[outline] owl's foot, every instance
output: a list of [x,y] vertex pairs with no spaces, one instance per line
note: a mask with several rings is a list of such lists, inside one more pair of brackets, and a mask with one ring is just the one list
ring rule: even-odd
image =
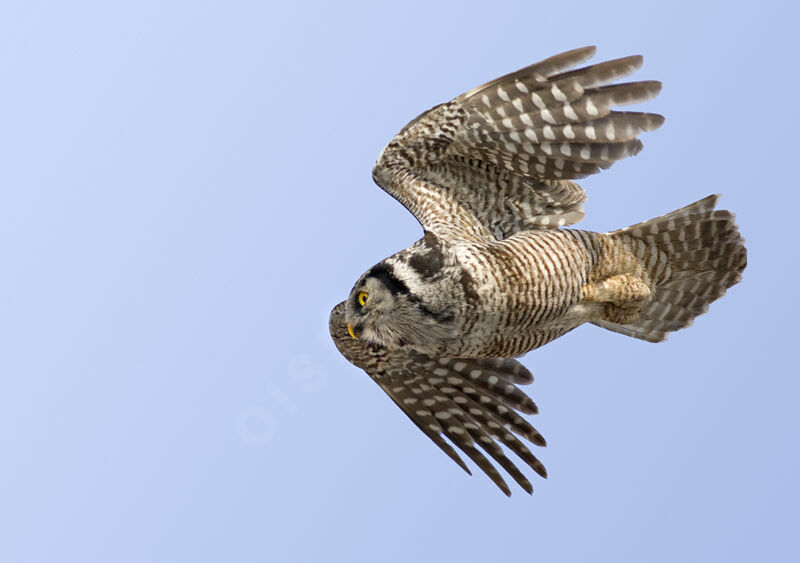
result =
[[604,320],[617,324],[635,324],[639,319],[639,314],[643,305],[648,302],[652,294],[650,288],[643,280],[630,274],[622,274],[613,276],[601,281],[588,284],[582,288],[584,301],[604,304],[603,310]]

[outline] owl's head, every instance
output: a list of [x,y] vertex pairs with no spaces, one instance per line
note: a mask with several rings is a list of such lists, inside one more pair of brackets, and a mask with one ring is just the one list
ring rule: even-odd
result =
[[428,308],[424,302],[424,294],[415,293],[410,285],[414,286],[418,280],[405,279],[401,272],[397,272],[391,266],[381,263],[367,271],[354,286],[346,303],[346,319],[350,336],[363,340],[373,345],[394,349],[409,347],[420,352],[433,353],[441,351],[446,341],[452,334],[451,324],[452,320],[435,313]]

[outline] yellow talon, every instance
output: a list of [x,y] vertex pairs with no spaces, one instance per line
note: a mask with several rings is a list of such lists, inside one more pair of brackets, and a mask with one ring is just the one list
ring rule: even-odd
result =
[[350,335],[353,339],[357,339],[357,337],[354,332],[353,327],[351,324],[348,324],[348,331]]

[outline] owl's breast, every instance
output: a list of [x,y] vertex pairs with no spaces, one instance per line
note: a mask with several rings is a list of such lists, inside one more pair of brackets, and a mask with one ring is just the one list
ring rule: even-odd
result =
[[548,342],[581,324],[583,320],[574,318],[571,312],[581,299],[581,289],[587,282],[600,251],[597,235],[588,232],[568,230],[523,231],[502,241],[462,244],[453,249],[461,268],[464,296],[461,314],[463,336],[458,350],[447,350],[455,354],[479,356],[518,356]]

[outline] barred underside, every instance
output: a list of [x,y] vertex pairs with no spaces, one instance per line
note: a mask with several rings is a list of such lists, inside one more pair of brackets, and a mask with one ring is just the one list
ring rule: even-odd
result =
[[580,301],[582,288],[586,285],[601,248],[596,234],[577,230],[550,229],[518,233],[502,242],[491,242],[460,247],[460,263],[471,272],[475,285],[481,288],[480,312],[464,311],[463,317],[469,320],[463,326],[464,334],[453,354],[472,357],[496,356],[501,357],[517,357],[546,344],[575,328],[588,319],[581,317],[566,317],[567,313]]
[[647,244],[665,258],[655,261],[650,273],[657,281],[653,300],[642,309],[638,323],[631,325],[619,325],[601,321],[594,323],[610,330],[652,342],[664,341],[669,333],[691,325],[695,317],[706,312],[710,304],[725,295],[727,289],[739,282],[747,263],[747,252],[731,211],[714,209],[719,199],[719,195],[712,195],[669,214],[610,233],[612,237],[620,240],[633,239],[633,244]]

